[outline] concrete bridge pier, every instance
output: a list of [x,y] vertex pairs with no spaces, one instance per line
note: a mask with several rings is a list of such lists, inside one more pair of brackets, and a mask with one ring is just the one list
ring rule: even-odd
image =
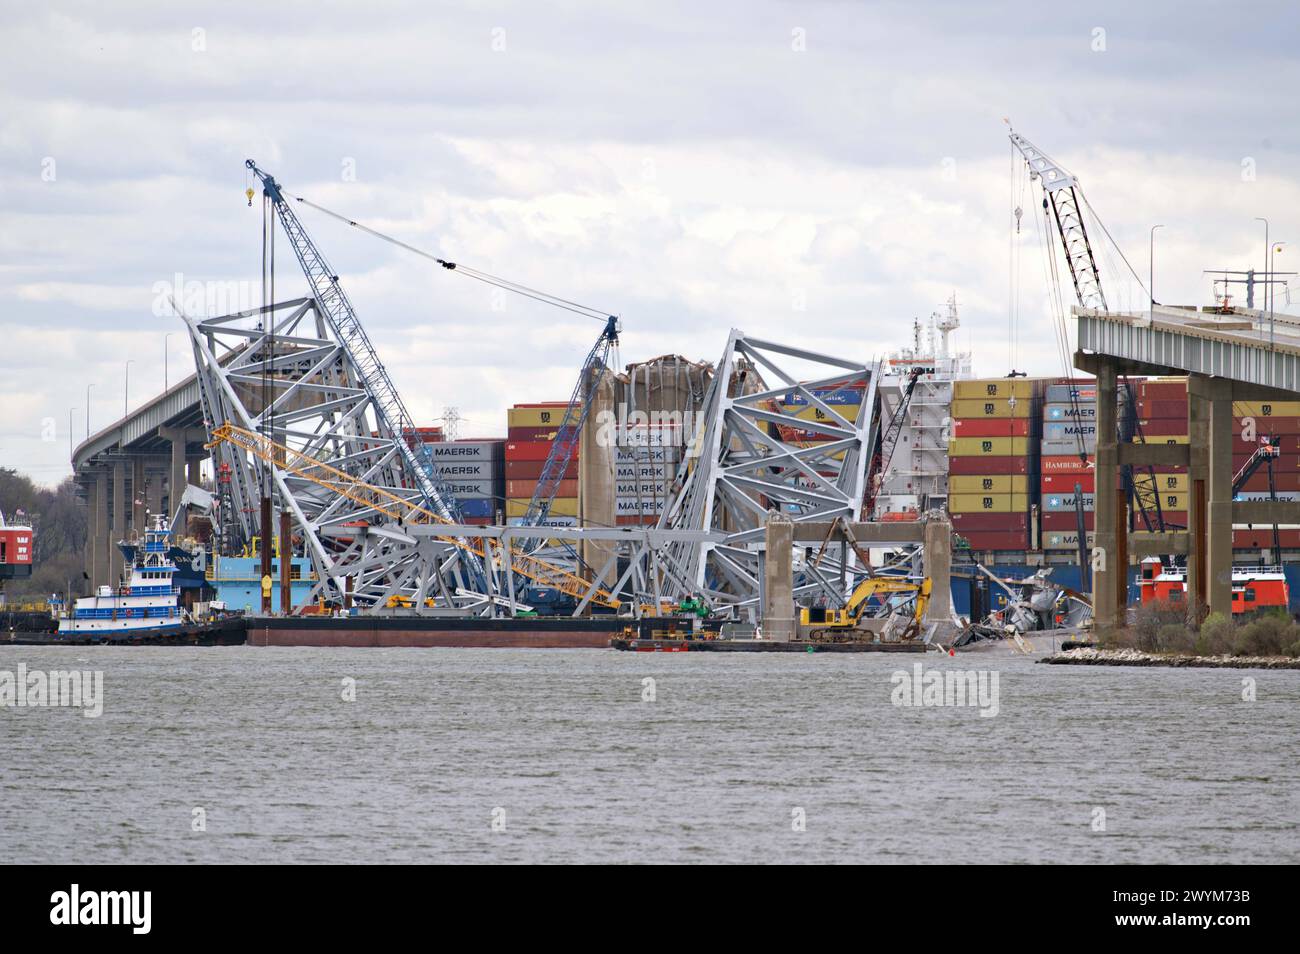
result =
[[764,576],[762,625],[764,638],[785,641],[794,639],[797,632],[793,594],[793,571],[792,560],[794,537],[794,524],[790,517],[777,511],[771,511],[766,518],[766,543],[763,570]]

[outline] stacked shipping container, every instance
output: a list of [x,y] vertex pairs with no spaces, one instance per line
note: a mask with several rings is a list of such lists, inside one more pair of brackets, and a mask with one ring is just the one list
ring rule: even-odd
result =
[[682,453],[681,427],[670,425],[648,425],[628,428],[627,433],[620,435],[620,442],[615,451],[615,517],[617,525],[639,525],[656,523],[666,504],[668,488],[675,475]]
[[[1142,434],[1141,439],[1134,433],[1131,442],[1188,444],[1188,411],[1187,378],[1149,378],[1134,383],[1136,414]],[[1149,501],[1158,493],[1161,517],[1170,525],[1184,528],[1188,526],[1187,514],[1190,506],[1190,488],[1186,466],[1156,466],[1150,473],[1144,468],[1134,470],[1134,483],[1140,495]],[[1155,487],[1150,485],[1154,475]],[[1145,528],[1138,522],[1139,529]]]
[[[505,476],[505,505],[507,522],[515,526],[526,514],[546,461],[564,418],[567,401],[515,405],[507,411],[507,439],[504,450]],[[578,450],[575,442],[574,450],[567,467],[561,476],[546,524],[554,526],[573,526],[577,520],[578,472]]]
[[[1245,466],[1263,438],[1275,438],[1280,446],[1280,453],[1273,465],[1273,487],[1279,500],[1300,501],[1300,401],[1268,402],[1234,402],[1233,472],[1238,473]],[[1272,526],[1256,525],[1250,528],[1234,527],[1233,544],[1235,549],[1273,549]],[[1237,495],[1238,500],[1269,499],[1269,474],[1262,466],[1247,481]],[[1279,541],[1283,549],[1300,549],[1300,529],[1284,527],[1279,530]]]
[[450,492],[465,523],[479,525],[493,523],[504,494],[504,455],[505,441],[498,439],[469,439],[428,444],[443,483]]
[[1076,500],[1081,493],[1083,499],[1086,546],[1091,547],[1093,543],[1095,493],[1096,407],[1096,388],[1094,382],[1065,380],[1046,386],[1043,410],[1043,438],[1039,447],[1041,454],[1040,468],[1041,514],[1040,544],[1043,550],[1077,551],[1079,545]]
[[949,486],[948,507],[955,530],[975,550],[1025,550],[1028,546],[1031,509],[1038,501],[1038,458],[1036,445],[1039,438],[1044,381],[1040,379],[1000,378],[957,381],[953,385],[952,424],[949,445]]

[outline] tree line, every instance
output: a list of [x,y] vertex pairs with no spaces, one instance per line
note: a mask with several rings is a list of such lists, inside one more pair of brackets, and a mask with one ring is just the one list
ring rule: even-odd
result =
[[10,600],[48,596],[54,593],[63,594],[70,587],[74,596],[83,592],[88,584],[83,575],[83,561],[86,536],[86,507],[77,500],[75,482],[70,476],[54,488],[40,487],[28,477],[11,468],[0,467],[0,509],[9,523],[27,523],[34,530],[33,569],[30,577],[5,581],[4,590]]

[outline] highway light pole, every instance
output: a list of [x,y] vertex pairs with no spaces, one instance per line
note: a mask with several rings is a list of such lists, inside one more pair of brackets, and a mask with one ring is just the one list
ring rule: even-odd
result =
[[1162,223],[1151,227],[1150,235],[1149,276],[1150,309],[1153,315],[1156,300],[1154,294],[1154,236],[1156,230],[1165,227]]

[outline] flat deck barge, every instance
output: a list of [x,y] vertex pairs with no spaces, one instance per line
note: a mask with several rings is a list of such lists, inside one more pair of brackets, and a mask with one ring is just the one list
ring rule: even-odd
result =
[[614,636],[622,634],[627,622],[613,617],[579,618],[563,617],[516,619],[354,616],[348,617],[252,617],[247,620],[247,643],[252,646],[462,648],[608,648]]
[[684,639],[680,638],[648,639],[615,637],[610,644],[620,651],[644,652],[762,652],[827,653],[864,653],[875,652],[898,653],[924,653],[931,647],[919,642],[881,643],[864,641],[835,643],[829,642],[759,640],[755,639]]

